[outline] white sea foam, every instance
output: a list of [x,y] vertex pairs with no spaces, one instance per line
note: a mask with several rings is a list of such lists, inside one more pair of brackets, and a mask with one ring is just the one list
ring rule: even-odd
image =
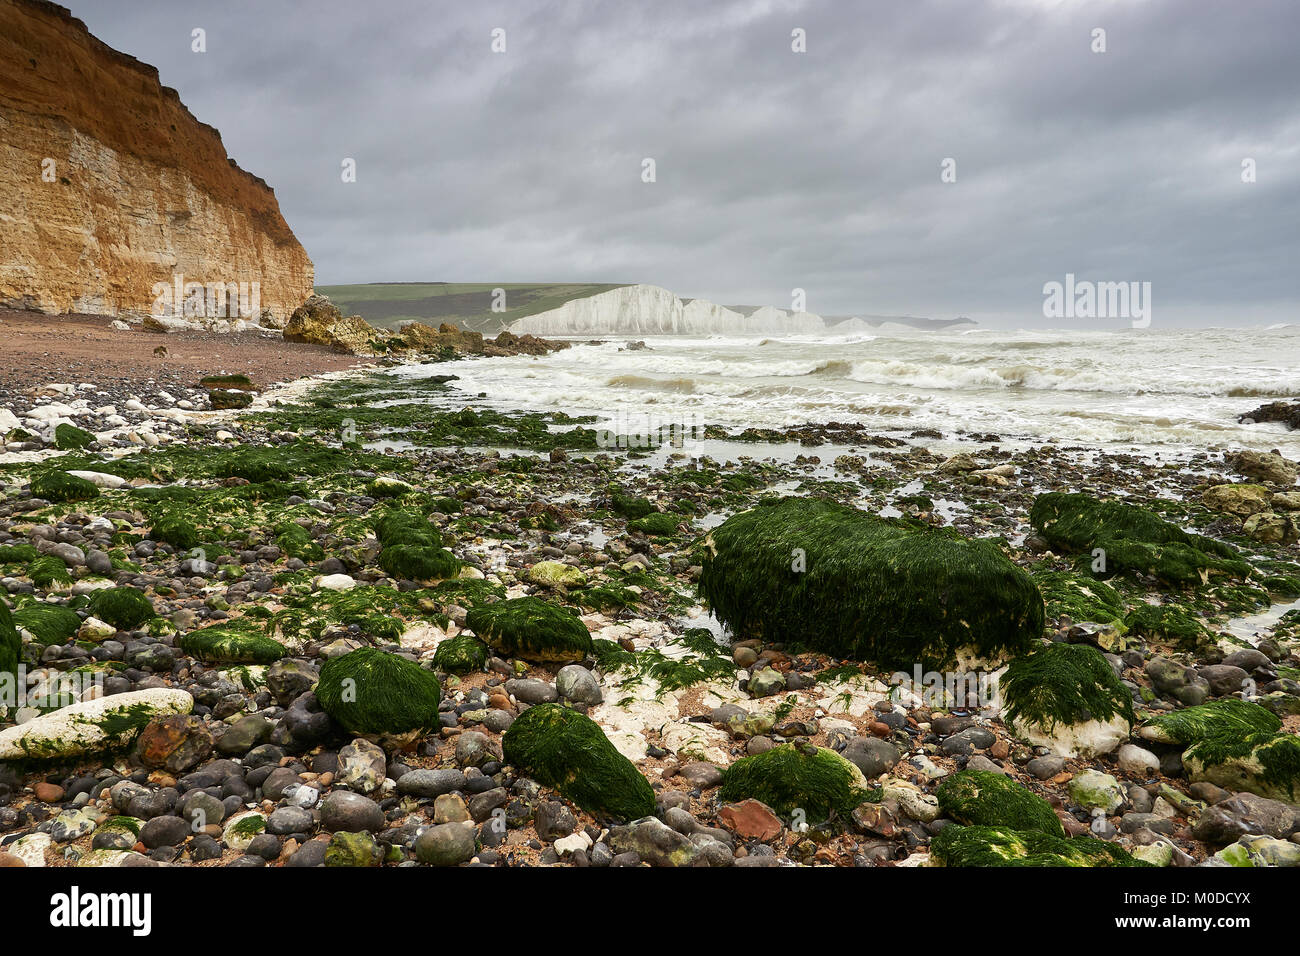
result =
[[[667,420],[675,413],[732,427],[777,427],[837,420],[863,422],[881,431],[905,435],[917,429],[995,433],[1008,439],[1047,440],[1092,445],[1277,448],[1300,459],[1300,435],[1276,424],[1242,425],[1235,418],[1266,401],[1300,396],[1300,367],[1287,359],[1300,353],[1300,326],[1285,325],[1263,329],[1139,331],[1013,331],[956,329],[934,332],[883,329],[872,335],[784,334],[770,335],[644,336],[649,349],[626,349],[624,340],[595,345],[583,343],[544,357],[523,356],[459,363],[456,387],[473,396],[484,391],[491,406],[594,414],[611,419],[621,410],[650,409]],[[399,374],[440,374],[446,366],[407,368]]]

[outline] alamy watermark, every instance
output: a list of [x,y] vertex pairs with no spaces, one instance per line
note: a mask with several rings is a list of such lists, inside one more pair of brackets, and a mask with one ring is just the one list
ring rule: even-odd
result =
[[697,442],[703,440],[706,426],[698,414],[691,412],[663,413],[620,409],[605,426],[597,431],[597,445],[602,448],[628,450],[654,450],[666,447],[690,453]]
[[75,701],[84,701],[103,696],[105,674],[98,671],[47,672],[43,669],[29,674],[25,664],[19,664],[15,672],[0,673],[0,711],[12,712],[26,708],[41,710],[65,706]]
[[173,274],[172,282],[156,282],[150,292],[154,296],[152,312],[155,317],[252,319],[261,315],[260,282],[187,282],[183,274]]
[[1095,282],[1088,280],[1076,280],[1075,274],[1067,272],[1064,282],[1050,281],[1043,285],[1043,315],[1050,319],[1073,318],[1101,319],[1116,318],[1129,319],[1133,328],[1145,328],[1150,325],[1152,314],[1152,282],[1124,281]]
[[890,686],[919,699],[926,707],[990,710],[997,706],[998,677],[995,673],[980,671],[923,671],[919,663],[913,666],[912,672],[898,671],[892,674],[889,679]]

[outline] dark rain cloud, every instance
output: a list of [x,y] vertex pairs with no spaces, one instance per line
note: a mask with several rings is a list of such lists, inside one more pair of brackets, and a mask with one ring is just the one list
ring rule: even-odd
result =
[[[285,216],[313,258],[321,284],[389,280],[508,281],[644,281],[722,302],[789,304],[791,288],[805,288],[813,312],[975,316],[989,322],[1041,322],[1042,285],[1065,277],[1151,282],[1157,324],[1292,321],[1300,294],[1300,57],[1300,6],[1289,0],[1097,2],[785,2],[781,0],[533,3],[300,0],[66,0],[97,36],[157,67],[197,117],[218,127],[233,158],[274,185]],[[339,181],[344,157],[357,160],[358,182]],[[207,53],[190,52],[193,28],[206,29]],[[957,182],[940,182],[940,162],[956,159]],[[657,183],[640,181],[644,157],[657,161]],[[506,53],[491,52],[491,30],[506,29]],[[1092,30],[1106,29],[1107,53],[1092,53]],[[1258,182],[1240,181],[1245,157],[1257,162]],[[806,30],[807,53],[791,52],[793,29]]]

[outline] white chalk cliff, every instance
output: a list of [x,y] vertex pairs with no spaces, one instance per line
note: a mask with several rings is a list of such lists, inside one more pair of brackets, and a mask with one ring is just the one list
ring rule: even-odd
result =
[[687,335],[731,334],[812,333],[825,329],[824,319],[812,313],[795,313],[765,306],[747,315],[702,299],[682,300],[670,291],[653,285],[636,284],[569,301],[555,309],[520,318],[510,326],[510,331],[519,334],[529,333],[542,336],[573,335],[647,335],[664,334]]

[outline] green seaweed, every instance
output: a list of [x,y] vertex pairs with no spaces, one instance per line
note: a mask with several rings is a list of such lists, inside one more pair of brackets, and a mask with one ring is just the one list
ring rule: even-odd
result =
[[152,601],[142,592],[132,587],[114,587],[93,591],[89,598],[88,606],[92,614],[99,619],[123,631],[133,630],[156,616]]
[[518,717],[505,732],[502,742],[505,761],[544,786],[552,787],[578,806],[594,814],[632,820],[651,815],[655,809],[655,795],[649,783],[630,761],[618,752],[600,727],[590,718],[557,704],[542,704],[530,708]]
[[723,802],[736,802],[752,798],[764,803],[777,813],[788,818],[800,809],[809,823],[823,822],[835,815],[846,818],[860,803],[867,802],[870,792],[854,766],[833,751],[802,742],[779,745],[763,753],[741,758],[724,770],[719,796]]
[[404,734],[415,731],[429,731],[439,726],[440,684],[433,673],[402,657],[372,648],[361,648],[329,660],[321,667],[316,695],[323,709],[339,724],[350,732],[361,734]]
[[540,662],[579,661],[592,652],[591,635],[580,618],[570,610],[533,596],[527,596],[479,606],[470,610],[465,625],[489,645],[500,653]]
[[962,824],[995,827],[1006,827],[1021,831],[1031,830],[1062,838],[1066,836],[1063,827],[1048,801],[1001,774],[990,771],[962,770],[945,778],[936,791],[941,812]]
[[965,538],[948,530],[877,518],[856,509],[817,499],[784,497],[731,517],[706,537],[699,591],[719,618],[739,636],[758,636],[768,642],[800,643],[839,659],[875,660],[886,666],[910,667],[915,663],[942,669],[970,653],[987,661],[1025,652],[1044,629],[1044,603],[1031,578],[1013,564],[990,542]]
[[1210,538],[1189,533],[1140,506],[1118,501],[1103,501],[1084,494],[1053,492],[1038,497],[1030,511],[1030,523],[1052,545],[1073,552],[1090,553],[1098,577],[1125,571],[1134,571],[1153,575],[1167,583],[1184,585],[1205,583],[1214,575],[1244,578],[1250,574],[1250,567],[1231,546]]
[[1135,718],[1130,694],[1102,654],[1091,646],[1080,644],[1053,643],[1041,647],[1029,654],[1011,661],[998,683],[1005,704],[1004,721],[1009,724],[1021,721],[1040,726],[1050,733],[1057,724],[1072,725],[1093,719],[1105,722],[1118,715],[1124,717],[1131,726]]
[[1133,857],[1117,846],[1091,837],[1064,838],[1037,830],[1020,831],[1000,826],[954,826],[945,827],[931,840],[931,859],[942,865],[957,867],[1144,867],[1152,865]]

